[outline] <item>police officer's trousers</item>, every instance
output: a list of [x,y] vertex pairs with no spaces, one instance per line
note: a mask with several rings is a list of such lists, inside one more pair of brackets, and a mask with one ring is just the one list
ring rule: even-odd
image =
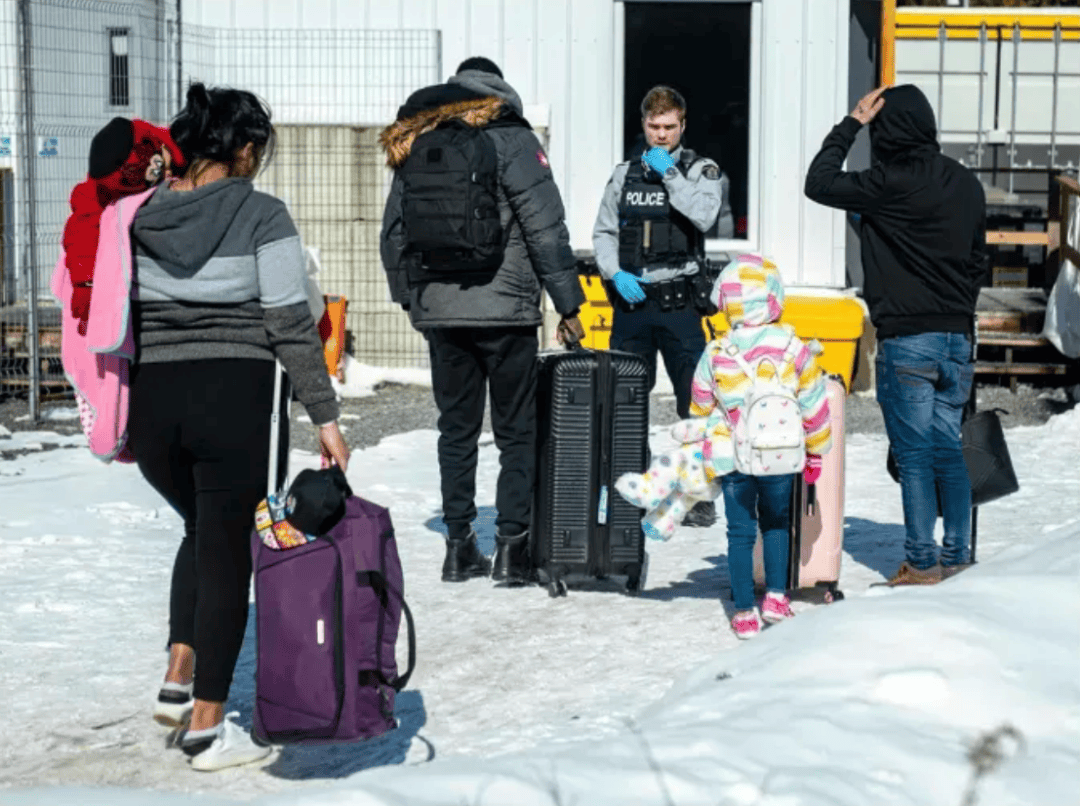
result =
[[662,312],[658,300],[648,298],[640,305],[628,311],[615,305],[610,348],[642,355],[648,364],[650,390],[655,383],[657,350],[662,354],[667,373],[675,390],[677,412],[680,418],[688,418],[692,379],[698,362],[704,350],[705,340],[700,314],[690,305]]

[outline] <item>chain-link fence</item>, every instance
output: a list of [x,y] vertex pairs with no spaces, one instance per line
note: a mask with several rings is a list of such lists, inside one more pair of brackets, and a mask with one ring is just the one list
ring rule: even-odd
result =
[[275,157],[255,183],[287,202],[314,260],[320,267],[319,281],[325,293],[345,295],[350,300],[345,348],[362,362],[392,366],[422,366],[427,359],[423,343],[388,296],[378,251],[378,234],[388,177],[377,143],[378,132],[394,118],[397,107],[412,90],[439,80],[439,32],[430,30],[372,31],[228,30],[189,26],[176,16],[177,4],[160,0],[0,0],[0,394],[26,394],[31,416],[35,418],[39,393],[67,392],[59,357],[60,311],[49,290],[49,278],[57,260],[72,187],[85,178],[90,138],[113,117],[140,118],[163,125],[182,107],[184,90],[191,81],[249,89],[268,101],[279,135]]
[[412,90],[438,81],[439,39],[436,31],[244,31],[185,27],[182,33],[182,72],[185,84],[197,80],[251,89],[270,103],[278,137],[273,159],[256,180],[257,187],[287,202],[306,246],[319,267],[319,283],[326,294],[344,294],[348,299],[346,350],[360,362],[381,366],[423,366],[427,360],[426,346],[397,305],[391,304],[377,245],[389,177],[378,142],[379,131],[394,119],[398,107]]

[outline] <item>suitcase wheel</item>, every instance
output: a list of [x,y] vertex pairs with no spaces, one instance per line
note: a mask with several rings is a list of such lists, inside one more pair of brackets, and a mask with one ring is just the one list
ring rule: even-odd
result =
[[829,604],[845,599],[844,593],[837,586],[838,582],[818,582],[815,587],[822,589],[822,598],[825,604]]
[[645,552],[641,566],[634,572],[630,573],[627,580],[626,587],[626,591],[628,595],[635,595],[644,590],[648,572],[649,554]]

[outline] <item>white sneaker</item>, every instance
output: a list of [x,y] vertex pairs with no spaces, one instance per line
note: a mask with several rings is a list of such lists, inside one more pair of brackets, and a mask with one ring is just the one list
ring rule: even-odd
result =
[[191,768],[200,771],[214,771],[263,760],[272,753],[271,746],[262,746],[255,743],[247,732],[230,719],[239,716],[239,712],[230,712],[218,727],[218,734],[209,747],[191,758]]
[[165,682],[159,692],[152,715],[154,720],[167,727],[176,728],[185,726],[189,722],[193,708],[193,683],[181,684]]

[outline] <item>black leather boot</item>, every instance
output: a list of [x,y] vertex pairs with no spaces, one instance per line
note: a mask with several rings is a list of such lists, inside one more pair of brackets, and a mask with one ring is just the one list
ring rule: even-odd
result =
[[484,577],[490,574],[491,566],[490,561],[479,550],[476,543],[476,533],[471,531],[467,538],[461,539],[448,539],[445,559],[442,570],[442,581],[447,582],[460,582],[475,577]]
[[492,573],[493,581],[504,583],[508,586],[518,586],[530,584],[535,580],[535,576],[531,561],[529,545],[529,531],[520,534],[511,536],[496,535],[496,553]]
[[717,518],[714,501],[710,500],[698,501],[684,517],[681,525],[692,527],[709,527],[715,524]]

